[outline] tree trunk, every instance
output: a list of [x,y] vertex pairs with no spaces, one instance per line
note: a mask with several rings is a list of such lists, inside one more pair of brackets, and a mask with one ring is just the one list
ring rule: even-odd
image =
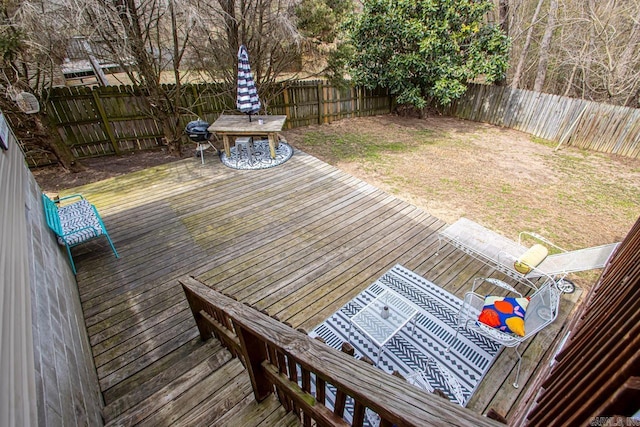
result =
[[16,138],[27,150],[36,149],[45,151],[54,155],[58,163],[65,169],[71,172],[80,172],[86,169],[84,166],[74,155],[71,150],[62,139],[55,126],[44,111],[34,114],[25,114],[17,108],[14,102],[4,97],[0,97],[0,109],[4,114]]
[[633,20],[633,24],[627,41],[625,44],[625,48],[619,57],[616,63],[612,80],[612,86],[617,89],[616,92],[626,92],[630,95],[625,96],[622,105],[627,105],[634,94],[634,90],[628,90],[630,85],[633,87],[638,82],[638,78],[634,76],[633,69],[636,62],[637,49],[640,42],[640,8]]
[[224,13],[224,22],[227,38],[227,44],[231,57],[236,57],[240,44],[247,43],[247,40],[240,40],[240,37],[238,24],[238,20],[236,16],[236,0],[218,0],[219,3]]
[[[505,35],[509,36],[509,0],[499,0],[499,25]],[[495,81],[495,84],[499,86],[506,86],[507,83],[506,74],[500,79]]]
[[522,77],[524,66],[531,42],[533,31],[535,26],[544,0],[539,0],[533,16],[531,20],[531,23],[528,29],[524,44],[512,79],[511,86],[514,88],[518,88]]
[[507,36],[509,35],[509,0],[499,0],[499,23],[500,27]]
[[585,56],[582,66],[581,97],[582,99],[586,98],[589,91],[590,81],[592,77],[591,68],[594,59],[590,52],[596,52],[596,40],[598,37],[598,31],[595,24],[598,20],[596,12],[597,0],[587,0],[587,6],[588,10],[587,19],[591,24],[589,28],[589,36],[588,43],[584,45],[589,54]]
[[154,61],[146,47],[139,14],[135,0],[116,0],[119,7],[119,15],[129,39],[132,53],[136,61],[137,68],[142,78],[142,83],[148,91],[148,102],[155,119],[161,123],[166,144],[171,154],[179,156],[181,152],[180,135],[177,129],[177,124],[179,120],[178,105],[173,105],[173,100],[160,83],[160,76],[154,65]]
[[558,7],[558,0],[550,0],[549,12],[545,31],[540,45],[538,66],[533,90],[539,92],[543,90],[545,80],[548,66],[551,42],[555,25]]
[[65,169],[73,173],[77,173],[86,170],[84,166],[75,156],[67,144],[63,141],[55,127],[47,119],[48,127],[38,114],[33,117],[35,126],[37,132],[47,136],[46,140],[49,142],[49,146],[59,162]]

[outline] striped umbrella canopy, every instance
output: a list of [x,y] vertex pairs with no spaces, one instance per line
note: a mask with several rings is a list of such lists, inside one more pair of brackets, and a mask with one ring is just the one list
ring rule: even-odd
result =
[[244,113],[249,114],[249,119],[251,122],[251,114],[255,114],[260,110],[261,104],[258,96],[256,87],[250,67],[248,53],[245,46],[241,45],[238,52],[238,68],[237,91],[237,109]]

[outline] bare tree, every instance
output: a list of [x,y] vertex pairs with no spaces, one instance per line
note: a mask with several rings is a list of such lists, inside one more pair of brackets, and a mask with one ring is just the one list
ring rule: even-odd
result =
[[516,68],[511,81],[511,87],[518,88],[523,75],[525,62],[528,55],[535,26],[538,20],[538,17],[544,0],[537,0],[538,2],[526,32],[526,36],[523,44],[520,53]]
[[[499,0],[498,13],[498,18],[499,26],[505,35],[509,38],[509,0]],[[507,84],[507,77],[506,72],[503,77],[495,81],[495,85],[504,86]]]
[[13,130],[28,150],[53,153],[63,167],[72,171],[83,170],[82,164],[75,159],[70,149],[51,125],[46,112],[42,107],[37,114],[26,114],[19,109],[14,101],[20,92],[25,91],[39,98],[45,89],[50,87],[55,81],[56,72],[65,55],[63,46],[66,45],[63,13],[57,5],[38,1],[28,2],[17,2],[5,1],[0,7],[0,19],[2,23],[0,30],[0,89],[0,106],[5,114],[10,118]]
[[539,48],[539,58],[535,81],[533,90],[538,92],[542,91],[546,76],[548,63],[550,54],[550,47],[553,34],[555,27],[556,18],[558,7],[558,0],[550,0],[546,26]]
[[267,106],[269,100],[265,98],[267,94],[272,94],[276,80],[281,80],[286,72],[294,71],[307,51],[308,39],[301,34],[297,26],[296,1],[240,0],[217,0],[206,19],[206,25],[200,28],[197,37],[201,42],[193,46],[196,58],[195,65],[208,74],[210,79],[224,82],[230,94],[233,94],[237,73],[237,54],[239,46],[243,44],[247,47],[254,76],[261,96]]
[[[103,42],[111,60],[119,62],[136,89],[146,93],[146,100],[148,108],[156,122],[161,125],[165,142],[171,154],[179,155],[181,151],[181,138],[184,132],[178,126],[181,113],[179,108],[182,91],[180,71],[181,61],[188,44],[191,26],[187,20],[180,20],[176,10],[177,0],[160,1],[156,0],[141,2],[137,0],[90,0],[83,4],[83,17],[87,20],[81,27],[86,36]],[[173,69],[176,86],[163,85],[162,74],[165,69]],[[185,13],[180,16],[189,18]]]
[[499,0],[499,23],[500,27],[506,35],[509,35],[509,0]]
[[[510,34],[512,38],[512,71],[511,86],[539,90],[598,101],[638,107],[640,87],[640,41],[640,0],[587,0],[578,2],[569,0],[523,0],[510,9]],[[549,14],[542,15],[542,9],[549,8]]]
[[588,0],[573,8],[565,7],[565,12],[560,25],[561,30],[560,45],[557,55],[563,58],[558,72],[562,73],[567,67],[571,69],[569,73],[563,72],[567,75],[566,79],[558,78],[559,82],[562,86],[561,93],[565,96],[578,96],[582,98],[588,98],[589,89],[585,84],[590,78],[590,63],[596,57],[592,54],[596,51],[596,31],[592,24],[591,11],[595,8],[596,0]]
[[[634,15],[630,15],[631,23],[626,43],[623,45],[622,52],[617,56],[617,60],[613,66],[611,82],[609,93],[610,97],[615,97],[619,94],[623,94],[622,101],[623,105],[627,105],[633,97],[637,97],[639,84],[638,56],[640,43],[640,8],[637,8]],[[634,14],[634,11],[629,12]]]
[[247,47],[254,76],[262,99],[267,109],[270,96],[276,96],[276,88],[282,87],[281,82],[297,78],[300,70],[304,70],[306,76],[319,75],[324,71],[324,64],[317,66],[319,58],[325,59],[337,33],[337,29],[345,14],[353,8],[351,0],[212,0],[212,4],[193,38],[193,65],[207,73],[210,79],[224,83],[230,95],[234,95],[238,49],[241,43]]
[[640,63],[636,60],[640,55],[640,4],[637,0],[619,1],[610,0],[605,2],[593,0],[589,0],[579,7],[575,5],[559,24],[564,30],[556,52],[558,67],[556,79],[561,80],[563,75],[568,77],[562,80],[562,94],[594,100],[638,107],[638,90],[640,86]]

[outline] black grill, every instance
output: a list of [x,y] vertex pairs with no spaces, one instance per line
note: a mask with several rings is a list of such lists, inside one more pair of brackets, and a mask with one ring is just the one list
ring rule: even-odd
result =
[[207,130],[210,125],[210,123],[200,120],[189,122],[186,126],[185,131],[193,142],[201,142],[208,141],[211,136],[210,132]]

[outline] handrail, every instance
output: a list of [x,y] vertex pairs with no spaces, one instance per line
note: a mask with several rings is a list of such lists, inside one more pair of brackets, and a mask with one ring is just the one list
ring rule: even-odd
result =
[[[249,374],[255,397],[259,403],[274,392],[285,409],[294,412],[305,425],[310,425],[312,420],[319,426],[361,426],[364,420],[366,407],[375,412],[381,417],[380,426],[423,426],[428,425],[469,426],[496,426],[503,425],[408,384],[402,379],[385,373],[363,361],[355,359],[268,316],[212,289],[190,277],[179,279],[193,314],[202,339],[216,336],[235,356],[239,356]],[[337,391],[335,409],[331,410],[325,404],[325,385],[332,385]],[[354,415],[351,425],[343,418],[344,406],[347,395],[354,399]],[[318,391],[312,394],[313,379]]]

